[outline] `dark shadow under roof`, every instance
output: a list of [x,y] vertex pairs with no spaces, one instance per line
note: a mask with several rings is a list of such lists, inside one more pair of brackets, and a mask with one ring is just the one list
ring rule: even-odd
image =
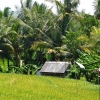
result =
[[40,72],[45,73],[65,73],[65,72],[68,67],[70,63],[68,62],[62,62],[60,61],[56,62],[52,61],[49,61],[45,62],[45,63],[42,67],[40,71]]

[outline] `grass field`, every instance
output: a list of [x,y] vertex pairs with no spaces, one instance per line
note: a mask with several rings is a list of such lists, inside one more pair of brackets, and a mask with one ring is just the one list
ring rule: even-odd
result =
[[83,80],[77,80],[77,81],[72,79],[62,78],[51,77],[43,76],[32,76],[26,75],[12,74],[8,74],[0,73],[0,100],[99,100],[99,87],[96,85],[94,85]]

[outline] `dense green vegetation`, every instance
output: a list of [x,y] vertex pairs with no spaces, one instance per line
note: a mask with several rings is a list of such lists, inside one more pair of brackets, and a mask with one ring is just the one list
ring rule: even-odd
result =
[[[16,11],[13,12],[9,7],[4,8],[3,12],[0,9],[0,71],[3,72],[9,72],[27,74],[35,74],[36,71],[40,69],[40,68],[44,63],[44,62],[48,60],[53,61],[58,60],[65,61],[65,57],[67,53],[72,53],[74,61],[72,62],[76,61],[82,64],[86,67],[86,70],[82,71],[78,68],[77,71],[72,68],[74,71],[74,75],[77,74],[79,79],[81,76],[80,72],[81,74],[83,72],[82,77],[86,77],[87,81],[90,81],[94,83],[97,83],[98,75],[98,73],[93,71],[98,69],[100,65],[100,14],[99,9],[100,4],[100,0],[96,0],[96,3],[94,3],[95,11],[94,15],[85,14],[85,12],[84,11],[80,12],[77,11],[77,7],[79,4],[79,0],[63,0],[63,2],[60,2],[56,0],[46,0],[55,4],[57,9],[57,13],[55,15],[52,10],[48,8],[45,4],[40,4],[36,2],[32,2],[32,0],[27,0],[24,2],[21,0],[20,5],[21,3],[21,8],[16,7]],[[72,71],[69,76],[72,76],[73,71]],[[74,66],[73,64],[72,67]]]
[[70,79],[64,78],[47,77],[41,76],[34,76],[15,74],[4,74],[0,73],[0,100],[99,100],[99,87],[93,84],[89,83],[82,79],[77,81],[77,80]]

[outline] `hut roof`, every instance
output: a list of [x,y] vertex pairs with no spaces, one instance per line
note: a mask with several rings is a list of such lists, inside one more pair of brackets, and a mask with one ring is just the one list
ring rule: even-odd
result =
[[65,72],[68,67],[70,63],[68,62],[62,62],[60,61],[56,62],[52,61],[49,61],[45,62],[45,63],[42,67],[40,71],[41,72],[42,72],[46,73],[44,72],[49,73],[65,73]]

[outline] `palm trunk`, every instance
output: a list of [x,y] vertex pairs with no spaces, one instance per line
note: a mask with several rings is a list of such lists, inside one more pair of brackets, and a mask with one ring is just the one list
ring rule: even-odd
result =
[[69,29],[69,24],[70,16],[68,14],[64,16],[62,26],[62,33],[65,37],[66,34],[66,31],[70,30]]
[[65,37],[66,33],[66,31],[70,30],[69,29],[69,25],[70,17],[68,14],[65,13],[71,13],[71,1],[69,0],[64,0],[64,5],[66,5],[65,10],[63,16],[62,31],[62,33]]
[[9,65],[10,67],[9,60],[9,56],[7,59],[8,69],[9,71]]
[[18,68],[20,65],[20,58],[18,54],[17,50],[15,50],[15,63]]

